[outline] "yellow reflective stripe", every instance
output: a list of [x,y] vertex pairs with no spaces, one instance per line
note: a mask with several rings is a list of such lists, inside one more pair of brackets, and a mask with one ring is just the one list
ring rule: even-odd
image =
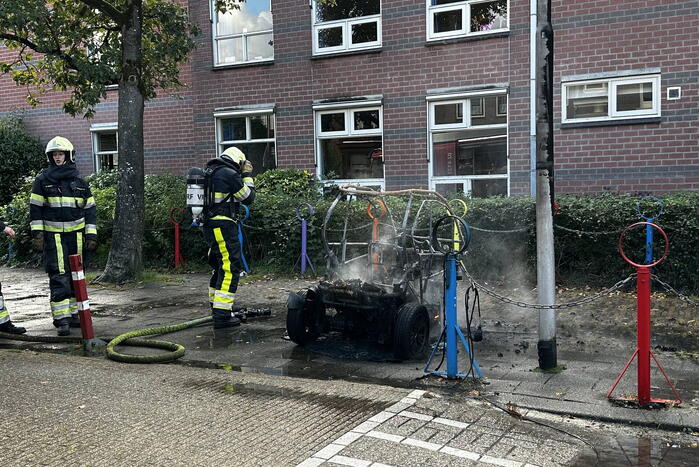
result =
[[44,224],[42,220],[39,220],[35,221],[31,221],[30,224],[30,230],[33,231],[41,231],[45,230],[44,228]]
[[213,217],[209,220],[221,220],[234,221],[231,217],[220,215],[218,215]]
[[64,260],[64,255],[61,240],[60,234],[55,234],[54,239],[55,239],[57,254],[57,260],[59,271],[61,274],[65,273]]
[[50,302],[51,312],[54,319],[60,319],[70,317],[71,313],[69,307],[70,309],[70,303],[68,299],[56,302]]
[[254,181],[252,177],[244,177],[242,180],[245,185],[250,187],[254,187]]
[[0,323],[2,323],[8,320],[9,318],[9,311],[5,310],[4,311],[0,311]]
[[251,191],[249,187],[245,185],[239,191],[234,194],[234,196],[237,200],[241,200],[241,201],[247,198],[251,192]]
[[77,254],[82,255],[83,253],[83,236],[82,232],[78,232],[77,235]]
[[85,229],[85,233],[88,234],[97,234],[97,230],[96,225],[92,224],[86,224]]
[[222,290],[227,291],[231,284],[233,276],[232,277],[230,257],[223,237],[221,228],[214,228],[214,235],[218,245],[220,252],[222,256],[222,269],[224,272],[224,276],[221,287]]
[[74,311],[77,312],[78,308],[78,304],[76,299],[74,298],[70,298],[69,301],[69,309],[71,312],[72,315]]
[[219,203],[229,196],[229,193],[215,192],[214,195],[214,201],[215,203]]
[[46,204],[46,198],[43,196],[38,194],[32,193],[30,195],[30,204],[33,204],[38,206],[42,206]]
[[92,197],[87,198],[87,200],[84,207],[86,209],[97,205],[96,204],[94,197],[90,196]]
[[85,224],[81,222],[81,224],[70,226],[66,226],[60,227],[45,225],[43,230],[45,230],[49,232],[73,232],[82,230],[85,228]]

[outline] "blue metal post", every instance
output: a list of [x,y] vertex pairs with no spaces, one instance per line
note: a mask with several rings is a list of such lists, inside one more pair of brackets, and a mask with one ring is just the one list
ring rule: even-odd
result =
[[456,256],[453,254],[448,254],[446,258],[446,265],[445,272],[447,275],[447,288],[445,292],[445,308],[446,330],[447,371],[447,378],[456,378],[458,371],[458,359],[456,325],[457,299],[456,292],[457,288],[456,277]]
[[244,252],[244,236],[242,228],[243,221],[249,217],[249,208],[245,205],[241,205],[245,212],[243,219],[238,222],[237,234],[240,246],[240,250],[242,262],[246,273],[250,273],[250,269],[245,257]]
[[301,222],[301,243],[302,241],[301,248],[301,274],[305,274],[306,267],[307,251],[307,222],[304,218]]
[[[653,261],[653,229],[650,225],[646,225],[646,235],[645,258],[645,263],[650,265]],[[650,218],[645,221],[652,223],[654,219]]]

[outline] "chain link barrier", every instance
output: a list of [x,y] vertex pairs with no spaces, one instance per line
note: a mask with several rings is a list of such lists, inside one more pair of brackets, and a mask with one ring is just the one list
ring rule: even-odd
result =
[[696,307],[699,307],[699,303],[692,300],[687,296],[678,291],[668,284],[660,279],[657,275],[651,273],[651,278],[664,288],[667,292],[675,294],[680,300],[685,302]]
[[502,302],[524,308],[540,310],[545,309],[556,309],[571,308],[592,302],[602,297],[610,294],[624,287],[627,283],[636,278],[635,272],[626,278],[618,282],[609,288],[582,299],[564,303],[547,305],[539,304],[533,304],[521,301],[515,300],[500,294],[489,288],[477,282],[464,267],[463,269],[464,273],[471,283],[476,287],[492,297]]
[[593,236],[600,235],[609,235],[620,234],[622,230],[610,231],[596,231],[598,232],[590,231],[584,231],[580,230],[572,229],[558,225],[559,224],[553,224],[556,228],[570,233],[574,233],[578,235],[589,235]]

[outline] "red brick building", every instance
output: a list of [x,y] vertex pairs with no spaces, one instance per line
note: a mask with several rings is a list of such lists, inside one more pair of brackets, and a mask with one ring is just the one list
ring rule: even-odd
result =
[[[243,148],[258,168],[291,167],[306,169],[325,179],[359,182],[388,189],[418,186],[470,192],[475,196],[494,194],[526,195],[530,193],[530,0],[338,0],[334,7],[294,0],[249,0],[239,10],[219,17],[208,0],[188,1],[191,18],[203,29],[191,61],[182,67],[187,89],[176,94],[164,92],[147,104],[145,115],[146,171],[181,173],[233,145]],[[557,192],[646,191],[659,192],[699,190],[699,4],[694,0],[592,0],[581,2],[554,0],[552,6],[555,41],[555,163]],[[24,103],[24,91],[4,76],[0,81],[0,115],[21,109],[30,131],[44,141],[59,133],[74,141],[81,170],[86,173],[116,164],[116,90],[99,107],[94,120],[71,119],[60,112],[61,95],[51,94],[34,110]]]

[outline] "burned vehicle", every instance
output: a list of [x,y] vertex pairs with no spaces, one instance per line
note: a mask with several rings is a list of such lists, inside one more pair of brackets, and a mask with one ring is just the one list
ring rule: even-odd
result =
[[[433,219],[436,215],[452,214],[452,209],[447,201],[437,193],[427,190],[404,190],[397,192],[376,192],[366,189],[344,186],[328,210],[323,223],[322,236],[327,262],[327,278],[307,290],[290,294],[287,303],[287,334],[292,341],[302,346],[314,341],[324,333],[339,332],[352,338],[363,339],[387,346],[399,360],[418,358],[427,354],[431,340],[440,322],[443,292],[443,255],[435,249],[430,235]],[[460,231],[454,226],[454,231],[448,230],[449,241],[458,241]],[[363,220],[357,219],[357,211],[367,209]],[[393,215],[399,211],[400,217]]]

